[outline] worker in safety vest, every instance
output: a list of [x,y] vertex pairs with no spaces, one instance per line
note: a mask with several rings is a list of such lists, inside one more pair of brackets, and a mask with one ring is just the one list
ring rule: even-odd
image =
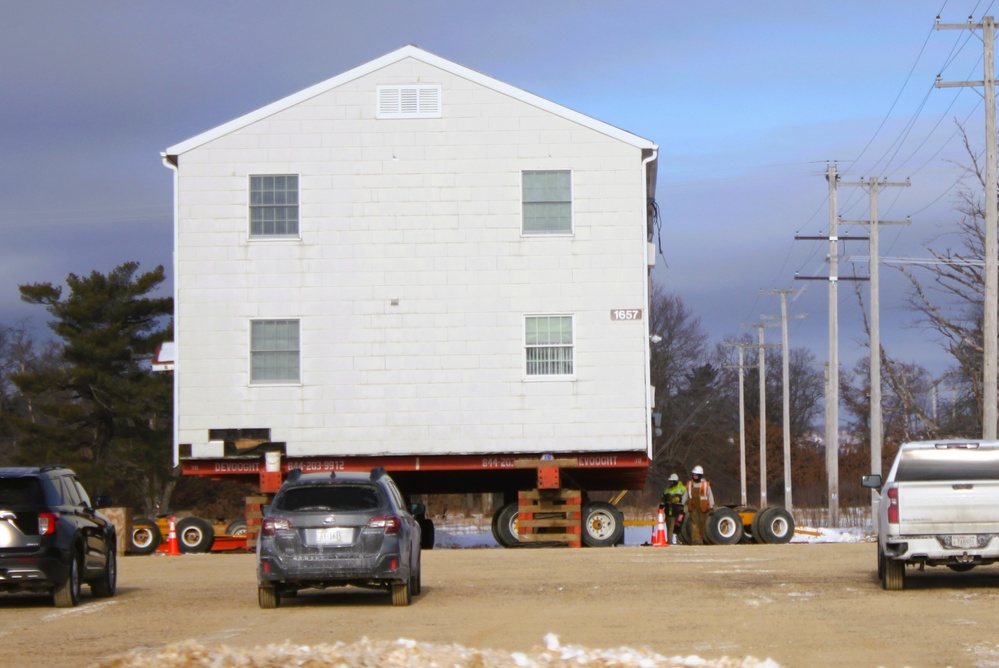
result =
[[664,512],[667,535],[667,540],[669,544],[674,544],[674,530],[677,519],[683,511],[683,498],[686,488],[683,483],[681,483],[677,474],[674,473],[669,476],[667,484],[662,493],[659,504],[659,510]]
[[710,483],[704,477],[703,467],[696,465],[691,472],[691,480],[687,482],[682,501],[687,511],[685,521],[691,521],[691,543],[697,545],[703,544],[703,536],[708,513],[714,510],[715,503]]

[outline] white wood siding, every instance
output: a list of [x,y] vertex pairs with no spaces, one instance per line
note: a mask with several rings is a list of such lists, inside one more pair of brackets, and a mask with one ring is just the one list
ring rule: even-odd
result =
[[[271,428],[272,440],[287,443],[287,454],[415,454],[646,450],[647,249],[641,149],[421,61],[407,58],[180,154],[178,171],[177,320],[178,443],[206,443],[209,428]],[[249,323],[251,318],[301,318],[302,383],[291,386],[249,385]],[[521,235],[521,170],[572,170],[574,234],[570,237],[526,237]],[[548,312],[575,315],[575,380],[524,380],[523,315]],[[248,176],[252,174],[300,174],[300,240],[248,239]],[[376,87],[418,83],[442,85],[442,118],[376,119]],[[644,309],[641,322],[610,321],[614,308]]]

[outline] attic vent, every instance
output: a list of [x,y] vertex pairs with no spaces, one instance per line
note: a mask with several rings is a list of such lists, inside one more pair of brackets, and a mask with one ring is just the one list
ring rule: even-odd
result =
[[400,85],[390,86],[386,85],[377,87],[377,103],[376,118],[440,118],[442,114],[441,109],[441,85]]

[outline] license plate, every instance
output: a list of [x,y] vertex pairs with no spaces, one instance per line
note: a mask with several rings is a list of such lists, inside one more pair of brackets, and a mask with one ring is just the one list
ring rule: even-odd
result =
[[978,543],[977,536],[971,535],[953,535],[951,538],[951,543],[953,547],[970,549],[971,548],[978,548]]
[[349,527],[330,527],[328,528],[312,529],[308,531],[309,543],[316,545],[347,545],[353,543],[353,529]]

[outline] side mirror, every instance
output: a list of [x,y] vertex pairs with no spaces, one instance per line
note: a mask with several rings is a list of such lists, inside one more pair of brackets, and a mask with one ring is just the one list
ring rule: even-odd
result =
[[100,495],[95,498],[94,507],[95,509],[99,509],[106,508],[114,506],[114,501],[112,497],[108,495]]
[[880,474],[870,474],[862,477],[861,484],[863,487],[873,489],[880,490],[882,486],[882,478]]
[[419,502],[415,502],[410,504],[409,513],[415,517],[424,516],[426,513],[426,504]]

